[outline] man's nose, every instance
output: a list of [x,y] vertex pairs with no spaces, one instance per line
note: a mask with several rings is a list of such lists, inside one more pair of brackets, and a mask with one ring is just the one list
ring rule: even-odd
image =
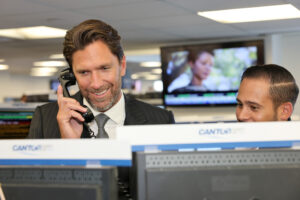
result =
[[100,73],[98,73],[94,72],[93,74],[92,72],[91,81],[91,87],[95,89],[99,88],[102,84],[102,77]]
[[237,117],[238,121],[245,122],[250,121],[250,113],[248,109],[246,108],[241,108],[237,113]]

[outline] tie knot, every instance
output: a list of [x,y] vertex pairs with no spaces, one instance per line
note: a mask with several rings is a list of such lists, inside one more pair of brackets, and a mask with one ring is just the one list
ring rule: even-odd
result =
[[104,127],[106,123],[110,118],[106,115],[102,113],[98,115],[95,118],[96,122],[98,126],[98,133],[97,137],[104,138],[108,138],[108,136],[104,129]]
[[100,124],[98,123],[103,124],[103,127],[109,119],[110,118],[106,115],[102,113],[98,115],[97,114],[95,121],[96,119],[97,124]]

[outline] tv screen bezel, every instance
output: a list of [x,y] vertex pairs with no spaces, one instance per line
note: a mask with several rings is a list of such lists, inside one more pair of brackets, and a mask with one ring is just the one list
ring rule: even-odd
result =
[[[261,65],[265,63],[264,40],[265,39],[256,39],[254,40],[233,41],[225,42],[204,43],[190,44],[177,45],[171,46],[166,46],[160,47],[161,57],[162,80],[163,84],[163,93],[162,97],[163,101],[163,105],[166,107],[203,107],[226,106],[236,106],[236,103],[224,103],[216,104],[212,103],[208,104],[191,104],[171,105],[167,105],[165,96],[168,94],[174,94],[167,91],[168,84],[166,84],[167,78],[166,69],[168,65],[168,55],[173,52],[185,51],[197,48],[198,49],[211,51],[215,49],[225,48],[229,48],[248,47],[253,46],[257,47],[257,61],[256,65]],[[201,92],[203,91],[195,92],[200,94],[209,93],[233,93],[231,92],[237,93],[237,90],[232,90],[230,91],[209,91]]]

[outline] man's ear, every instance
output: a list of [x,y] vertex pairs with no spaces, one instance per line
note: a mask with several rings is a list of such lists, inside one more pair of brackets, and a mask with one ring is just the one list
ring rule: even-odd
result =
[[287,121],[288,119],[292,114],[293,110],[293,106],[291,102],[286,102],[282,104],[277,108],[277,117],[279,121]]
[[126,73],[126,67],[127,67],[126,63],[126,59],[125,54],[122,59],[120,64],[121,70],[121,76],[124,76]]

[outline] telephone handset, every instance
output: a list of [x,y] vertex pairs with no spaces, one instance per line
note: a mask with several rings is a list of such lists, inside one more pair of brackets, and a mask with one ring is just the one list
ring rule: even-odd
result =
[[[76,79],[73,73],[70,69],[71,68],[66,68],[61,71],[59,75],[59,81],[62,86],[63,90],[63,95],[66,97],[70,97],[70,95],[68,89],[69,86],[77,84],[76,83]],[[87,106],[83,105],[82,106],[87,108],[87,112],[83,113],[81,113],[82,117],[84,118],[86,123],[87,123],[91,122],[94,118],[94,116],[92,112]]]

